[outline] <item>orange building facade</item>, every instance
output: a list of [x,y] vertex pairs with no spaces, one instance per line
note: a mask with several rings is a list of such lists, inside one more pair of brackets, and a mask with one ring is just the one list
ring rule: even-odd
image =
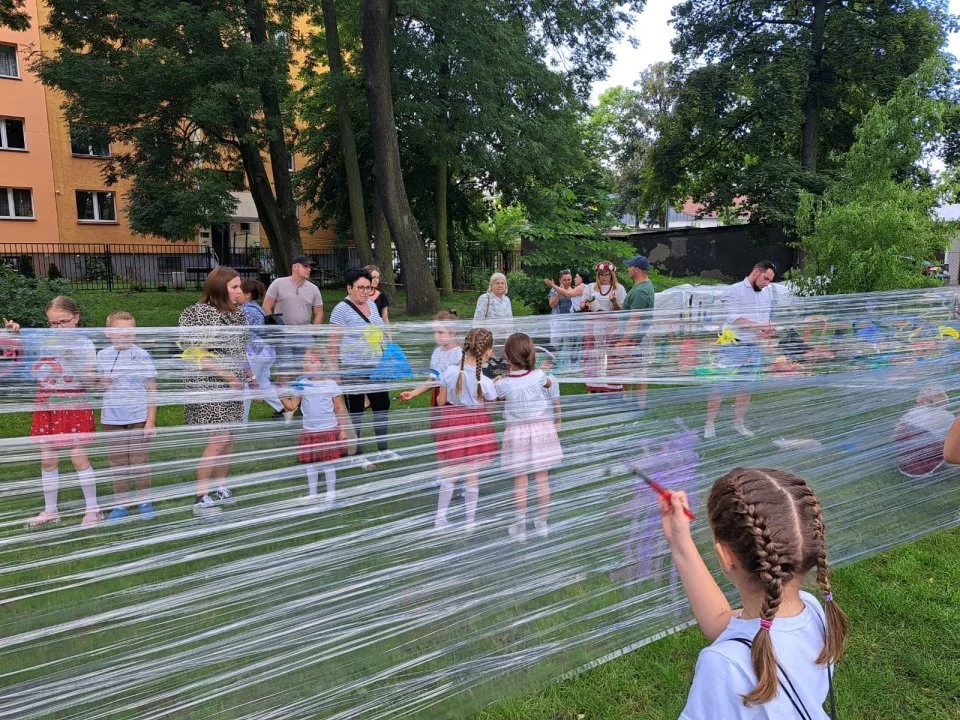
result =
[[[107,139],[73,136],[60,108],[61,97],[53,90],[44,87],[29,68],[31,52],[51,50],[53,42],[39,31],[47,20],[45,6],[35,0],[26,0],[25,8],[31,16],[31,28],[23,33],[0,28],[0,246],[13,244],[74,245],[110,245],[114,248],[164,244],[163,238],[134,234],[126,221],[126,195],[130,184],[123,180],[109,187],[102,178],[102,160],[112,152]],[[267,244],[249,191],[237,191],[238,207],[231,222],[217,228],[198,228],[197,246],[241,248]],[[305,251],[322,253],[331,249],[336,235],[329,231],[309,232],[312,219],[305,206],[300,208],[301,230]]]

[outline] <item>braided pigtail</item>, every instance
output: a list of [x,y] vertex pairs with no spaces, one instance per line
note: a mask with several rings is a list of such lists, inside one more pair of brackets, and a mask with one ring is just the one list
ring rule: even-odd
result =
[[482,356],[485,349],[481,350],[481,347],[474,348],[474,354],[476,377],[476,396],[478,400],[482,401],[483,397],[481,385],[481,374]]
[[842,656],[845,648],[846,639],[849,629],[849,621],[847,616],[834,600],[830,583],[825,538],[825,527],[822,516],[822,508],[816,497],[808,486],[812,515],[812,535],[817,548],[816,568],[818,584],[823,594],[826,619],[826,635],[823,649],[816,662],[822,664],[834,662]]
[[460,370],[455,389],[458,396],[463,392],[465,381],[465,362],[469,353],[474,359],[476,377],[477,399],[482,401],[481,376],[481,367],[484,353],[493,345],[493,337],[491,332],[484,328],[474,328],[467,333],[463,343]]
[[464,389],[465,365],[466,356],[471,344],[471,335],[473,331],[471,331],[464,340],[461,357],[460,370],[455,386],[455,391],[458,398]]

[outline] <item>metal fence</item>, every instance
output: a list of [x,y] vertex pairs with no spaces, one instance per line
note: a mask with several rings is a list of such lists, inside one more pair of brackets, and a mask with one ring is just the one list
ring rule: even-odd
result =
[[[232,267],[243,277],[259,278],[268,285],[276,271],[269,248],[257,246],[235,246],[218,254],[209,246],[180,243],[138,244],[21,244],[0,243],[0,262],[21,274],[32,277],[64,277],[77,289],[115,291],[199,288],[210,271],[221,264]],[[454,257],[455,280],[457,287],[468,287],[476,276],[496,271],[507,272],[520,268],[520,252],[514,250],[502,252],[480,247],[471,247]],[[315,261],[314,280],[322,287],[342,286],[345,269],[361,264],[356,250],[352,247],[321,252],[311,251],[305,253]],[[427,261],[435,278],[439,282],[435,250],[427,247]],[[402,265],[394,251],[394,269],[398,284],[403,285]]]

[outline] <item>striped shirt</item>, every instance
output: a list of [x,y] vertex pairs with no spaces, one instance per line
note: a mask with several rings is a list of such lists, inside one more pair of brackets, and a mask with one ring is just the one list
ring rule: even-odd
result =
[[345,328],[339,346],[340,366],[375,367],[383,353],[384,338],[383,329],[385,325],[374,302],[367,299],[367,306],[369,310],[369,322],[344,300],[337,304],[330,315],[329,324]]

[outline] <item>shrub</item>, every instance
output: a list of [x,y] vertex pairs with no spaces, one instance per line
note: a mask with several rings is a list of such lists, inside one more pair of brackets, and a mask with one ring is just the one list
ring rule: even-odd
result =
[[45,313],[46,306],[50,300],[59,295],[68,295],[71,291],[70,283],[62,278],[28,278],[3,265],[0,269],[0,317],[14,320],[24,327],[45,327],[47,323]]
[[18,268],[18,272],[23,276],[27,278],[34,278],[35,276],[34,260],[32,255],[25,254],[19,257]]
[[59,269],[55,263],[51,262],[48,267],[47,274],[47,280],[54,280],[62,278],[62,275]]

